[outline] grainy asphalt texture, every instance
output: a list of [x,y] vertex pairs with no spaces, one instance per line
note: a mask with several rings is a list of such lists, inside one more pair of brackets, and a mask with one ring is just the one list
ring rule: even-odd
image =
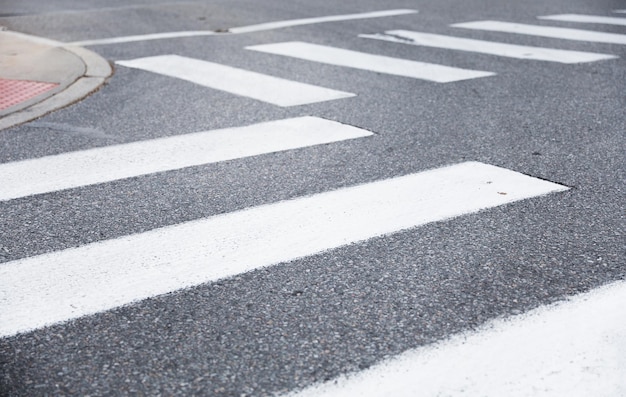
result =
[[[327,118],[376,132],[374,137],[224,162],[13,200],[0,203],[0,263],[251,207],[471,160],[495,165],[569,186],[571,190],[409,230],[152,299],[71,322],[0,340],[0,396],[68,395],[267,395],[288,391],[371,366],[382,359],[478,326],[493,318],[522,312],[625,277],[626,46],[581,42],[451,28],[452,23],[489,19],[540,25],[570,27],[626,34],[624,27],[536,20],[536,16],[565,13],[611,15],[611,10],[626,7],[622,0],[536,0],[521,2],[488,0],[400,1],[244,1],[108,1],[105,9],[96,1],[0,1],[0,26],[65,42],[168,31],[219,29],[280,20],[400,8],[416,8],[419,14],[312,25],[247,34],[150,41],[89,47],[110,61],[174,53],[358,94],[354,98],[283,108],[150,73],[118,66],[111,80],[97,92],[78,103],[21,126],[0,131],[0,163],[141,140],[306,115]],[[440,84],[336,67],[244,50],[245,46],[296,40],[458,67],[496,72],[497,76]],[[403,29],[538,46],[614,54],[620,59],[575,65],[527,61],[362,39],[356,35]]]

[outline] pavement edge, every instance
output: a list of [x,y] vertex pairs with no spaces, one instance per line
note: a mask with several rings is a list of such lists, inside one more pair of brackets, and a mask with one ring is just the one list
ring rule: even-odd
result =
[[113,73],[113,68],[107,60],[94,52],[82,47],[67,44],[48,39],[17,32],[4,30],[2,34],[14,36],[21,39],[67,51],[84,64],[84,73],[60,91],[56,92],[32,105],[9,114],[0,119],[0,131],[35,119],[72,104],[98,90],[108,79]]

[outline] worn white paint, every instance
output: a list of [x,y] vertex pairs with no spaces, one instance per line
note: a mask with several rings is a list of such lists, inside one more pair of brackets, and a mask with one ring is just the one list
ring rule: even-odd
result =
[[148,71],[188,81],[204,86],[284,107],[301,105],[356,96],[354,94],[289,80],[201,60],[175,55],[163,55],[115,62],[120,65]]
[[539,16],[538,19],[559,21],[570,22],[585,23],[606,24],[611,25],[626,26],[626,18],[613,17],[601,16],[587,15],[575,14],[558,14],[560,15]]
[[456,37],[403,30],[393,30],[380,34],[361,34],[360,37],[406,44],[431,47],[465,51],[521,59],[538,60],[570,64],[591,62],[608,59],[618,58],[617,56],[604,54],[526,46]]
[[165,39],[232,34],[240,34],[257,32],[283,28],[321,23],[373,18],[397,16],[417,13],[417,10],[407,9],[395,9],[393,10],[387,10],[350,14],[308,18],[291,20],[278,21],[260,24],[232,28],[225,32],[207,31],[190,31],[170,32],[140,35],[126,36],[110,38],[78,41],[69,43],[71,45],[86,46],[112,44]]
[[354,68],[369,71],[445,83],[495,75],[491,72],[477,71],[390,57],[303,42],[284,42],[272,44],[250,46],[245,49],[286,56],[338,66]]
[[561,39],[592,42],[616,44],[626,44],[626,35],[585,30],[524,24],[495,21],[478,21],[474,22],[460,23],[450,25],[453,27],[501,32],[520,34]]
[[465,397],[470,396],[493,397],[526,397],[531,396],[554,397],[611,397],[626,396],[626,282],[618,282],[559,304],[540,308],[520,316],[492,321],[477,331],[458,335],[439,343],[410,351],[356,374],[350,375],[288,395],[290,397],[379,397],[383,396],[404,397]]
[[369,131],[336,122],[314,117],[295,118],[261,123],[249,126],[208,131],[73,152],[22,161],[0,164],[0,201],[138,176],[216,162],[357,138],[373,135]]
[[566,187],[501,168],[476,162],[469,162],[452,166],[257,207],[79,247],[5,263],[0,266],[0,336],[7,336],[113,308],[153,296],[170,292],[306,256],[375,237],[540,195],[567,190]]

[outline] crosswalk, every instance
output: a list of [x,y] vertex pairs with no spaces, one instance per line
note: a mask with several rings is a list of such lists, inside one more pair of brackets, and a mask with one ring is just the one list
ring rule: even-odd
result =
[[[536,196],[567,190],[566,187],[496,167],[478,163],[463,163],[458,165],[343,189],[259,207],[126,237],[8,263],[0,268],[0,290],[4,291],[0,318],[0,336],[6,336],[105,310],[157,295],[235,275],[255,269],[289,261],[348,244]],[[56,296],[54,301],[47,300],[46,296]]]
[[626,18],[613,17],[599,16],[595,16],[575,14],[557,14],[559,15],[539,16],[539,19],[555,21],[571,22],[584,23],[601,24],[605,24],[621,26],[626,26]]
[[[203,60],[169,54],[135,59],[117,61],[118,65],[152,72],[188,81],[208,87],[283,107],[300,105],[353,97],[359,94],[282,79],[278,77],[218,64]],[[245,46],[246,50],[287,57],[344,68],[348,68],[439,83],[450,83],[498,75],[496,71],[470,70],[449,65],[436,64],[409,59],[403,59],[372,53],[300,41]],[[565,64],[578,64],[617,59],[618,55],[532,46],[405,30],[388,30],[383,33],[362,34],[358,37],[421,47],[429,47],[531,61],[541,61]],[[449,27],[544,37],[546,38],[622,45],[626,44],[626,35],[614,33],[569,28],[486,20],[450,24]],[[417,11],[409,10],[392,10],[385,12],[370,13],[271,23],[232,31],[237,34],[290,26],[323,22],[408,14]],[[541,20],[618,25],[625,25],[626,18],[594,16],[574,14],[559,14],[536,17]],[[115,42],[125,42],[122,37]]]
[[[140,233],[3,263],[0,269],[0,337],[8,337],[127,305],[161,295],[354,244],[378,237],[533,198],[565,192],[569,187],[489,164],[470,161],[263,205]],[[0,203],[20,199],[34,199],[45,194],[219,162],[353,140],[372,139],[376,132],[310,115],[218,130],[204,131],[0,164]],[[278,76],[173,54],[166,54],[116,61],[121,67],[162,75],[280,107],[290,107],[337,100],[348,100],[360,94],[285,79]],[[301,41],[249,45],[243,48],[256,56],[277,56],[343,68],[443,84],[497,76],[498,71],[476,70],[394,57]],[[522,45],[477,39],[409,30],[392,29],[377,33],[359,34],[361,38],[414,47],[427,47],[527,61],[581,64],[618,59],[614,54]],[[626,45],[626,35],[596,31],[498,21],[452,23],[449,27],[607,44]],[[544,21],[618,25],[624,25],[625,18],[561,14],[536,17]],[[262,24],[236,33],[249,33],[268,29],[316,23],[315,17],[288,24]],[[323,22],[366,18],[371,14],[355,14],[347,18],[324,19]],[[379,16],[408,15],[413,10],[396,10]],[[110,44],[136,41],[119,39]]]
[[120,65],[149,71],[177,78],[219,90],[255,99],[283,107],[299,105],[350,97],[354,94],[334,90],[288,80],[200,60],[174,55],[164,55],[116,62]]
[[601,60],[618,58],[613,55],[602,54],[526,46],[472,39],[402,30],[394,30],[379,34],[369,35],[364,33],[358,37],[415,45],[480,53],[512,58],[521,59],[537,60],[570,64],[592,62]]
[[595,396],[618,397],[626,394],[626,380],[624,376],[624,340],[626,336],[626,312],[624,308],[626,300],[626,282],[617,282],[560,304],[540,308],[508,320],[495,320],[482,327],[479,332],[468,332],[438,343],[409,351],[381,363],[353,376],[343,376],[333,382],[316,385],[287,395],[291,397],[348,397],[355,396],[370,397],[389,396],[404,397],[427,396],[482,396],[487,397],[510,396],[520,397],[540,395],[546,397],[574,396],[578,397]]
[[487,21],[479,21],[453,24],[452,27],[479,30],[483,30],[497,32],[512,33],[526,35],[577,41],[626,45],[626,35],[578,29],[558,27],[535,25],[506,22],[485,20]]
[[444,83],[489,76],[495,74],[490,72],[468,70],[446,66],[394,58],[315,44],[300,42],[286,42],[273,44],[252,46],[246,47],[246,49],[272,54],[281,55],[322,63],[404,77],[427,80],[435,82]]
[[73,152],[23,161],[0,164],[0,185],[4,186],[0,194],[0,201],[102,183],[154,173],[287,150],[369,136],[371,132],[343,124],[315,117],[301,117],[262,123],[250,126],[201,132],[88,150],[79,152]]

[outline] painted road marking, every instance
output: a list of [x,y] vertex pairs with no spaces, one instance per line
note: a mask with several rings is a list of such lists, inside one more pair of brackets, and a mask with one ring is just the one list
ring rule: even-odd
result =
[[303,25],[352,20],[378,18],[404,15],[417,13],[419,11],[412,9],[396,9],[392,10],[387,10],[371,12],[321,17],[309,18],[283,21],[273,22],[229,29],[229,32],[234,34],[249,33]]
[[626,378],[623,373],[626,366],[626,283],[622,281],[576,297],[560,304],[543,307],[519,316],[492,321],[476,332],[458,335],[440,343],[409,351],[358,373],[287,395],[291,397],[309,397],[330,396],[334,397],[371,396],[424,397],[447,396],[519,397],[540,395],[546,397],[626,396]]
[[154,173],[269,153],[370,136],[371,132],[355,127],[314,117],[301,117],[268,122],[242,127],[214,130],[74,152],[15,162],[0,164],[0,200],[8,200],[27,196],[100,183]]
[[613,25],[626,26],[626,18],[613,17],[599,16],[588,15],[574,14],[558,14],[560,15],[539,16],[538,19],[560,21],[570,22],[587,23],[606,24]]
[[516,45],[504,43],[470,39],[441,35],[402,30],[393,30],[380,34],[361,34],[359,37],[381,40],[399,43],[457,50],[487,54],[520,59],[538,60],[571,64],[597,61],[601,60],[618,58],[617,56],[604,54],[536,47]]
[[568,190],[564,186],[528,176],[510,170],[475,162],[469,162],[456,165],[257,207],[56,252],[4,263],[0,267],[0,336],[7,336],[118,307],[135,301],[232,276],[255,269],[289,261],[371,238],[545,194]]
[[131,42],[166,39],[205,36],[250,33],[290,27],[330,22],[386,17],[397,16],[417,13],[417,10],[407,9],[395,9],[361,13],[308,18],[271,22],[228,29],[226,32],[206,31],[186,31],[139,35],[101,39],[77,41],[68,45],[85,46],[126,43]]
[[201,60],[174,55],[163,55],[115,62],[120,65],[148,71],[184,80],[204,86],[284,107],[301,105],[356,96],[355,94],[334,90],[322,87],[293,81],[219,64]]
[[285,42],[272,44],[250,46],[245,49],[287,56],[310,61],[394,75],[445,83],[494,75],[496,73],[471,70],[390,57],[319,45],[302,42]]
[[453,27],[511,33],[554,38],[581,41],[616,44],[626,44],[626,35],[576,29],[543,26],[523,24],[495,21],[478,21],[474,22],[460,23],[450,25]]

